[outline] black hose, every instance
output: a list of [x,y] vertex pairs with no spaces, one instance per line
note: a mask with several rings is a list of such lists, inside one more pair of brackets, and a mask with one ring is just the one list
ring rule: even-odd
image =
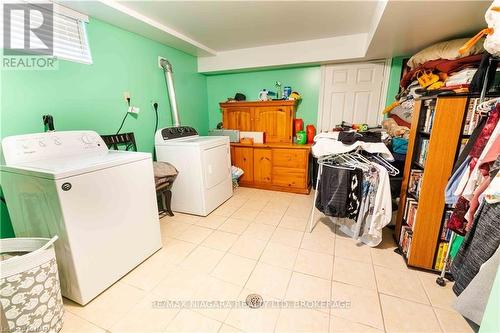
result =
[[[120,132],[124,124],[129,112],[128,113],[128,109],[125,115],[117,132],[116,131],[116,136]],[[129,107],[130,109],[130,97],[127,97],[126,100]]]
[[158,104],[156,101],[154,104],[153,102],[153,107],[155,111],[155,128],[154,133],[155,135],[158,128],[158,121],[159,123],[158,114]]
[[128,115],[128,111],[127,111],[123,119],[119,128],[116,133],[116,134],[120,134],[119,133],[121,130],[123,126]]

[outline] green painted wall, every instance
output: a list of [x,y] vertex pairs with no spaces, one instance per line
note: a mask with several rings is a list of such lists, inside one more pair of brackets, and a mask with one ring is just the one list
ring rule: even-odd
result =
[[482,320],[479,332],[482,333],[496,333],[500,332],[500,318],[498,314],[500,307],[500,268],[497,272],[496,276],[489,298]]
[[305,124],[316,124],[317,116],[319,91],[320,87],[320,66],[313,67],[307,67],[272,70],[266,70],[238,73],[223,74],[207,76],[208,109],[209,119],[209,129],[215,128],[218,123],[222,121],[222,114],[219,107],[219,103],[227,100],[228,97],[234,97],[236,92],[240,92],[246,95],[247,100],[257,100],[259,92],[264,88],[275,92],[274,81],[281,81],[283,86],[291,86],[293,91],[297,91],[301,94],[302,98],[297,111],[296,117],[303,119]]
[[399,85],[401,76],[402,66],[403,60],[408,56],[399,56],[391,59],[391,67],[388,86],[386,102],[386,107],[395,101],[395,97],[399,92]]
[[[92,18],[87,26],[89,42],[94,64],[88,65],[66,61],[59,61],[59,69],[54,71],[6,70],[1,71],[1,137],[43,131],[41,117],[45,114],[54,115],[56,130],[92,129],[101,134],[112,134],[116,132],[127,108],[123,95],[124,90],[130,92],[132,104],[141,108],[138,117],[129,116],[122,131],[133,131],[136,135],[139,151],[153,152],[154,113],[150,101],[159,101],[160,126],[167,126],[171,124],[170,113],[165,82],[163,74],[157,65],[157,57],[161,55],[169,59],[174,69],[174,77],[181,122],[193,126],[203,134],[207,133],[208,123],[206,77],[197,73],[197,61],[195,57]],[[1,237],[10,236],[10,224],[2,206],[2,216]]]
[[[247,100],[256,100],[258,96],[259,91],[264,88],[274,91],[274,83],[277,79],[282,82],[284,86],[289,85],[295,90],[299,91],[302,95],[303,99],[298,109],[297,117],[302,118],[306,124],[316,124],[321,76],[319,66],[312,67],[303,67],[287,69],[252,71],[248,72],[213,75],[207,77],[208,108],[209,116],[209,128],[213,128],[222,120],[222,116],[218,103],[224,101],[229,97],[234,97],[235,92],[242,92],[247,96]],[[402,68],[402,60],[408,56],[400,56],[392,58],[388,89],[387,94],[386,105],[391,104],[399,91],[400,76]]]

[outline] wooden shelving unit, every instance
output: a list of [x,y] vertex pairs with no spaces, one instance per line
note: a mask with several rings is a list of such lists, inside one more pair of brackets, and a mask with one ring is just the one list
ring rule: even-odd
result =
[[264,144],[251,144],[231,143],[231,158],[232,164],[242,169],[244,173],[239,180],[240,186],[251,187],[272,190],[306,194],[310,193],[309,165],[310,145],[299,145],[293,143],[293,120],[295,116],[298,101],[282,100],[275,101],[248,101],[219,103],[223,113],[223,128],[244,131],[255,131],[264,132]]
[[[409,255],[403,255],[409,266],[433,270],[439,246],[445,211],[450,209],[444,203],[444,191],[458,153],[462,140],[470,136],[462,134],[471,97],[462,95],[430,98],[416,101],[414,109],[411,128],[400,197],[400,203],[396,221],[395,238],[401,251],[403,250],[400,241],[404,228],[411,236],[411,243]],[[410,176],[413,170],[420,170],[421,174],[420,190],[418,196],[408,191]],[[407,197],[415,201],[417,211],[410,230],[405,219],[405,214],[408,208]],[[419,162],[419,158],[424,140],[428,140],[427,153],[425,159]],[[426,111],[430,108],[435,108],[431,128],[425,126],[429,119]]]

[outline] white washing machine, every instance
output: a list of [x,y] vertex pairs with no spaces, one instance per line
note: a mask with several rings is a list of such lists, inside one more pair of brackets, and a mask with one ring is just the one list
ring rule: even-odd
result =
[[147,153],[140,153],[108,150],[100,136],[94,131],[66,131],[24,135],[7,137],[1,140],[5,165],[1,165],[2,186],[16,237],[51,237],[58,234],[59,239],[55,244],[62,294],[83,306],[155,252],[161,248],[161,240],[151,155]]
[[232,186],[230,152],[229,138],[225,136],[199,136],[194,128],[186,126],[159,129],[156,133],[155,138],[156,157],[158,161],[164,161],[172,164],[178,169],[179,173],[172,187],[172,210],[195,215],[206,216],[216,208],[232,196],[233,191]]

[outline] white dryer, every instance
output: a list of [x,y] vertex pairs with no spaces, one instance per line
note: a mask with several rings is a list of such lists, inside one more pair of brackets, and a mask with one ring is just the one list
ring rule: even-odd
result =
[[62,292],[64,296],[84,305],[126,274],[161,247],[161,241],[151,155],[147,153],[140,153],[108,150],[100,136],[94,131],[66,131],[23,135],[8,137],[1,140],[5,165],[1,166],[2,185],[16,237],[51,237],[58,234],[59,238],[55,245]]
[[232,196],[233,191],[232,186],[230,152],[229,138],[225,136],[199,136],[194,128],[186,126],[179,126],[160,129],[156,132],[155,139],[156,156],[158,161],[164,161],[172,164],[178,169],[179,173],[172,187],[172,210],[180,212],[203,216],[207,215]]

